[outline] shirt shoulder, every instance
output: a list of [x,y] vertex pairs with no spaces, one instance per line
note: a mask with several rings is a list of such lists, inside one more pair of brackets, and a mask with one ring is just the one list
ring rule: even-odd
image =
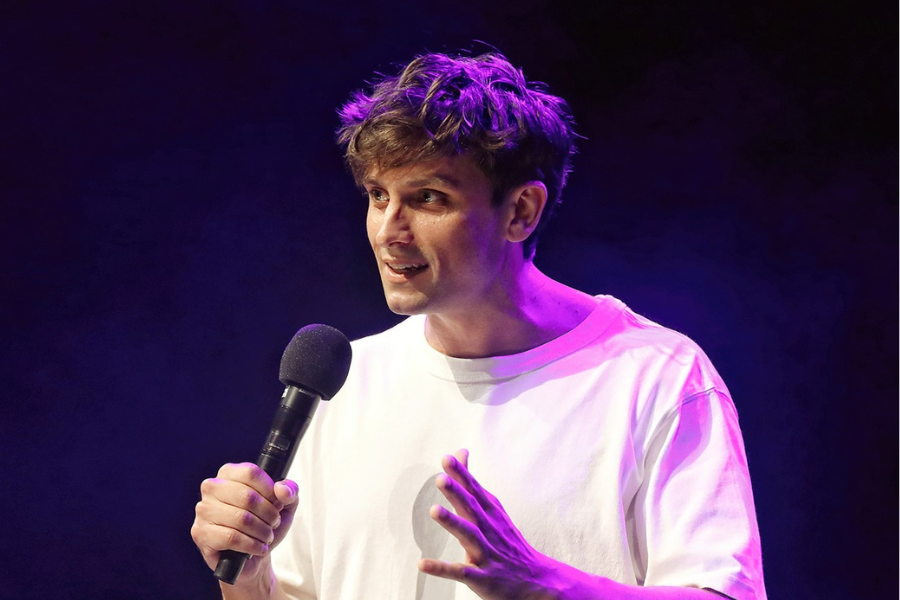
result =
[[629,399],[636,423],[643,423],[644,429],[650,431],[670,420],[687,404],[702,399],[720,404],[726,412],[736,414],[731,395],[720,375],[707,355],[698,344],[686,335],[655,322],[623,305],[623,309],[589,349],[590,355],[585,360],[590,360],[610,376],[604,380],[606,390],[614,390],[620,399]]

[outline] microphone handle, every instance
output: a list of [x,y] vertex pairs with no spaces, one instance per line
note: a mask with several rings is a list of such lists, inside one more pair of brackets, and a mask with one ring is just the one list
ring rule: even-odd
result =
[[[295,454],[300,441],[308,428],[321,397],[289,384],[285,389],[270,432],[257,460],[256,464],[276,482],[284,479]],[[239,576],[249,555],[244,553],[232,550],[223,550],[220,555],[214,574],[222,582],[233,585]]]

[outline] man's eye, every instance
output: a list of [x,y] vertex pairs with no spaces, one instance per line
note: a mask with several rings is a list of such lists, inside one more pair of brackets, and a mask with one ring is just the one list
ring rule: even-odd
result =
[[367,191],[365,195],[368,199],[374,202],[380,202],[386,200],[386,196],[382,190],[374,189]]
[[435,203],[441,200],[442,196],[436,192],[427,190],[425,190],[420,193],[420,200],[425,203]]

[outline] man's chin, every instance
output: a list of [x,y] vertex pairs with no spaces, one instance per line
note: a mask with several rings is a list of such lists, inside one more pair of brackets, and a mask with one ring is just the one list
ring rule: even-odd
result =
[[411,307],[403,305],[399,306],[388,303],[388,309],[395,314],[403,316],[411,316],[424,313],[426,311]]
[[416,298],[405,296],[401,297],[398,295],[388,293],[385,298],[388,308],[394,313],[398,315],[409,316],[425,313],[428,303],[427,298],[423,297]]

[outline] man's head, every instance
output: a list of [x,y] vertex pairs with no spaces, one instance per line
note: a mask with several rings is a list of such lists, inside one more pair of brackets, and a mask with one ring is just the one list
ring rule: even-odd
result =
[[370,94],[358,90],[340,112],[342,126],[338,132],[338,141],[345,149],[346,159],[359,185],[372,169],[384,170],[443,157],[468,155],[492,183],[494,203],[499,205],[510,190],[528,181],[542,181],[547,189],[547,207],[536,229],[524,243],[524,253],[527,260],[533,256],[537,237],[558,202],[571,166],[574,144],[573,121],[565,101],[544,91],[540,84],[527,82],[521,72],[499,54],[487,54],[476,57],[453,57],[441,54],[426,54],[415,59],[396,76],[386,76],[373,86]]

